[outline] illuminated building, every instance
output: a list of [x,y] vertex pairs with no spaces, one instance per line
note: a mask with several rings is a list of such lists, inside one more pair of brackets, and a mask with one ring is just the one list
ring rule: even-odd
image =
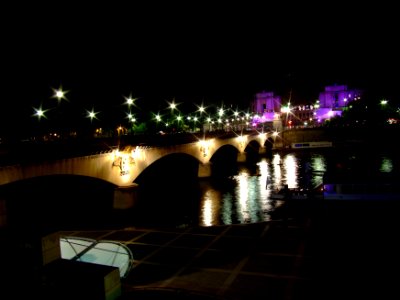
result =
[[279,113],[281,110],[281,98],[280,96],[276,96],[273,92],[269,92],[263,91],[264,92],[257,93],[252,103],[252,109],[257,115],[261,116],[267,121],[273,121],[275,113]]
[[319,99],[312,104],[302,104],[282,106],[281,101],[281,97],[276,95],[272,92],[265,92],[257,93],[252,103],[253,112],[256,114],[253,119],[253,126],[257,126],[261,123],[275,130],[280,130],[282,126],[287,128],[296,127],[318,126],[324,122],[324,121],[336,116],[341,116],[343,111],[350,102],[361,99],[362,91],[355,89],[348,89],[347,85],[334,85],[325,87],[324,91],[319,94]]
[[332,86],[327,86],[324,91],[319,94],[319,107],[316,108],[316,117],[319,122],[329,119],[336,116],[341,116],[343,111],[349,103],[355,100],[360,100],[362,92],[359,90],[354,89],[350,89],[345,85],[334,85]]

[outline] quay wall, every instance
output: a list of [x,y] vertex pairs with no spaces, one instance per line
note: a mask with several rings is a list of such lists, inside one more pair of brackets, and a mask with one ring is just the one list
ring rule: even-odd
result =
[[383,147],[395,145],[397,140],[400,135],[400,127],[359,127],[361,128],[353,127],[336,127],[330,128],[322,127],[320,128],[310,128],[292,129],[281,132],[281,138],[276,140],[275,148],[283,147],[284,148],[289,148],[292,143],[328,141],[332,142],[334,146],[341,147],[363,145],[367,144],[371,146]]

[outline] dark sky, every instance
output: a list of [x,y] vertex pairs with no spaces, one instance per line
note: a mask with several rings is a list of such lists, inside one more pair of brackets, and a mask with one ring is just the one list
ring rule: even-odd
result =
[[67,2],[56,7],[15,7],[4,11],[5,18],[2,25],[1,116],[4,121],[16,115],[15,110],[25,108],[25,115],[40,103],[47,103],[52,93],[51,89],[61,86],[68,91],[68,100],[89,108],[100,105],[104,108],[122,104],[125,96],[139,97],[138,105],[146,109],[156,109],[175,97],[178,102],[195,103],[232,103],[246,108],[256,92],[268,90],[287,98],[291,89],[293,102],[314,101],[325,85],[342,84],[371,91],[380,96],[399,100],[398,81],[399,65],[395,9],[388,7],[344,7],[339,5],[323,7],[300,5],[296,7],[287,3],[280,8],[232,6],[176,5],[152,3],[146,7],[120,6],[94,3],[90,5],[72,6]]

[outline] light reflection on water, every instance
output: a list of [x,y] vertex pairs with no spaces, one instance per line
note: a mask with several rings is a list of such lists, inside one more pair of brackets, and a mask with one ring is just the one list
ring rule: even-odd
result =
[[261,158],[257,164],[255,170],[245,165],[239,165],[238,174],[222,180],[228,187],[221,188],[221,184],[215,188],[211,182],[203,186],[203,191],[200,201],[200,207],[199,226],[206,226],[251,223],[271,220],[271,214],[282,202],[270,199],[271,192],[279,189],[286,185],[290,188],[318,187],[323,183],[323,175],[330,168],[347,168],[364,172],[366,167],[371,172],[399,176],[399,158],[396,154],[366,153],[362,152],[342,153],[307,152],[276,153],[269,158]]
[[[400,159],[397,149],[380,151],[353,151],[332,149],[332,151],[320,152],[302,152],[276,153],[270,157],[262,157],[253,165],[240,164],[235,175],[218,178],[197,180],[196,174],[187,180],[178,174],[171,175],[168,168],[161,168],[141,184],[135,209],[126,213],[110,216],[109,212],[114,190],[114,186],[92,181],[82,176],[52,177],[42,177],[13,184],[0,189],[0,195],[5,194],[10,199],[8,207],[10,218],[16,224],[31,225],[55,228],[60,227],[65,228],[98,227],[109,226],[103,220],[110,219],[113,226],[163,226],[210,226],[259,222],[271,220],[274,211],[282,202],[270,200],[271,192],[279,189],[286,184],[293,189],[309,185],[314,187],[322,184],[324,171],[334,168],[341,168],[361,170],[363,174],[379,173],[384,178],[394,178],[398,181],[400,177]],[[58,202],[53,202],[56,194]],[[31,199],[41,199],[41,201],[31,201]]]
[[[270,199],[271,191],[278,190],[284,185],[288,185],[289,188],[298,188],[305,184],[307,179],[311,180],[312,184],[315,185],[322,183],[322,177],[323,173],[326,169],[326,160],[324,156],[319,154],[314,154],[305,159],[298,156],[294,153],[282,154],[276,153],[270,158],[263,158],[257,163],[255,171],[244,165],[239,166],[238,174],[225,179],[230,188],[218,190],[213,188],[213,184],[205,185],[202,196],[200,200],[200,207],[199,226],[209,226],[235,224],[253,223],[271,220],[271,212],[273,212],[282,202]],[[305,170],[313,170],[318,172],[313,173],[307,172]],[[307,178],[304,174],[310,174],[311,178]]]
[[392,172],[393,168],[393,163],[391,159],[387,157],[382,157],[382,161],[380,167],[380,171],[386,173],[388,173]]
[[[98,227],[109,226],[103,221],[108,218],[118,227],[121,223],[124,227],[133,226],[211,226],[260,222],[272,220],[275,209],[283,203],[270,199],[272,192],[287,184],[291,188],[299,188],[306,185],[317,186],[322,184],[324,172],[333,168],[357,169],[367,174],[380,173],[383,178],[400,178],[400,158],[396,151],[383,153],[360,151],[351,154],[347,150],[342,152],[335,150],[327,152],[292,152],[276,153],[270,157],[262,157],[253,165],[240,164],[235,175],[197,180],[193,175],[194,180],[185,181],[183,176],[170,176],[168,169],[164,173],[159,170],[150,174],[162,175],[143,181],[135,209],[124,215],[110,216],[108,212],[114,190],[114,186],[104,186],[94,181],[87,180],[83,177],[62,177],[62,183],[58,177],[40,178],[3,188],[3,192],[12,199],[9,203],[10,220],[29,226],[40,220],[39,226],[61,227],[65,228]],[[42,202],[32,202],[31,199],[42,199]],[[54,202],[54,194],[60,201]],[[49,194],[43,194],[43,190],[47,190]],[[82,193],[82,190],[95,192]]]

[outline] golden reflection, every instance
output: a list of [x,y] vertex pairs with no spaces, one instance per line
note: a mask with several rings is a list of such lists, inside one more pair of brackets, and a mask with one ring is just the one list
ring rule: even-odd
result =
[[226,225],[238,223],[241,224],[258,222],[271,220],[271,212],[284,203],[283,201],[278,201],[270,199],[271,193],[274,190],[280,189],[284,184],[288,184],[289,188],[296,188],[301,185],[299,181],[301,177],[298,173],[302,170],[310,170],[309,174],[314,182],[322,182],[322,178],[327,164],[324,155],[313,155],[304,162],[294,153],[284,155],[276,153],[271,159],[263,158],[257,163],[255,171],[248,168],[240,168],[238,174],[232,178],[226,178],[228,186],[232,184],[231,180],[234,179],[234,188],[226,191],[219,191],[212,189],[208,190],[203,194],[200,221],[200,226],[213,226],[222,224]]
[[237,192],[239,199],[238,203],[237,210],[238,217],[242,223],[249,219],[249,214],[248,203],[249,199],[248,194],[249,190],[248,179],[248,174],[247,174],[243,172],[236,176],[236,177],[238,181],[238,188]]
[[202,209],[202,214],[203,226],[211,226],[212,224],[212,200],[210,199],[205,199],[204,202]]
[[203,198],[200,216],[200,226],[210,226],[217,225],[218,223],[219,207],[218,203],[221,196],[218,192],[212,189],[206,191],[203,197]]
[[[259,171],[260,176],[258,178],[258,182],[260,194],[260,200],[264,201],[268,199],[270,192],[269,186],[271,182],[271,177],[269,173],[269,168],[268,163],[265,158],[258,163],[257,164]],[[265,187],[265,188],[262,187],[266,186]]]
[[258,180],[259,200],[259,205],[263,214],[263,221],[267,221],[271,219],[268,213],[270,211],[274,208],[273,200],[269,199],[271,192],[271,188],[272,178],[270,174],[269,166],[267,161],[264,157],[258,164],[260,175]]
[[297,184],[298,177],[297,179],[298,173],[298,169],[297,162],[293,154],[289,154],[285,156],[283,166],[285,172],[286,182],[289,188],[297,188]]
[[281,158],[279,154],[275,154],[273,157],[272,161],[273,171],[273,175],[274,179],[272,183],[273,183],[272,188],[275,190],[277,190],[281,188],[282,184],[282,180],[281,163]]

